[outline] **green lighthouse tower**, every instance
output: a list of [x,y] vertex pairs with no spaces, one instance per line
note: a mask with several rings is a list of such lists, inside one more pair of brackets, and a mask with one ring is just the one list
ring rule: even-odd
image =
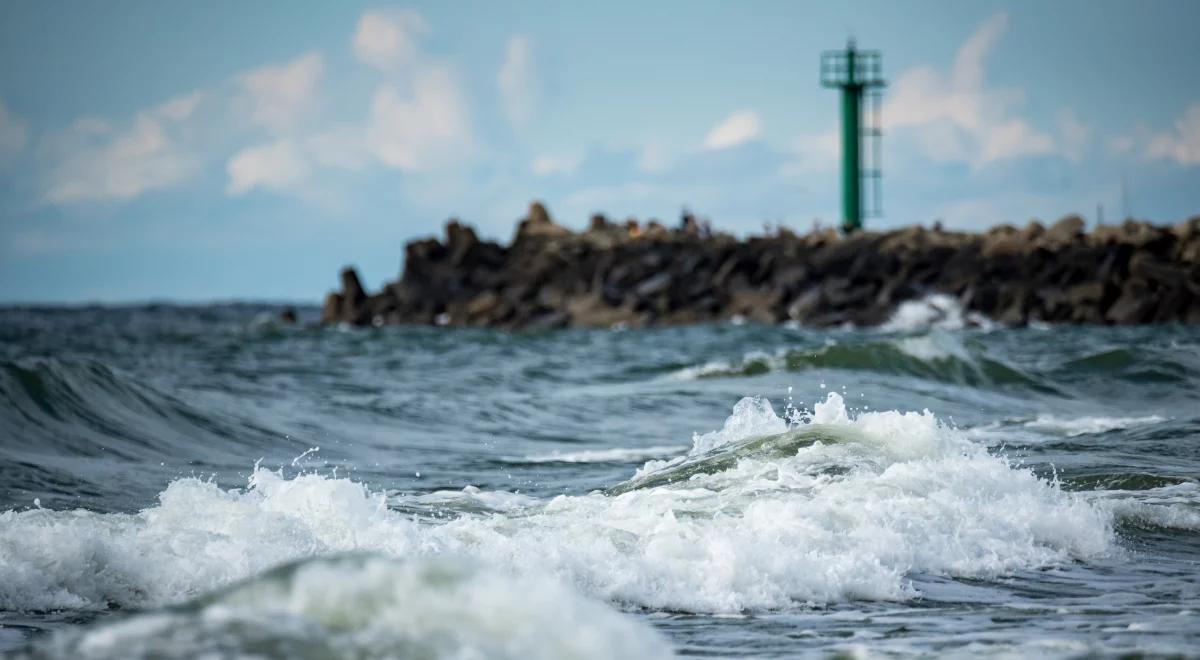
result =
[[[851,39],[844,51],[825,51],[821,57],[821,86],[841,89],[842,182],[843,231],[848,234],[861,228],[863,217],[878,217],[881,213],[879,140],[881,135],[880,120],[880,91],[885,84],[881,71],[881,57],[878,51],[857,50]],[[863,196],[864,179],[870,191],[869,199]]]

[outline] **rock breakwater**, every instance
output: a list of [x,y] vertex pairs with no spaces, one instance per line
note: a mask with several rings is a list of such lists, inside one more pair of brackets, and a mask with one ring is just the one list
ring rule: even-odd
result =
[[1002,225],[983,233],[952,232],[916,226],[881,232],[866,231],[843,237],[831,229],[799,235],[785,229],[743,240],[710,231],[689,214],[671,230],[658,223],[614,223],[597,214],[586,231],[574,232],[554,222],[543,205],[533,203],[509,246],[479,239],[472,228],[453,220],[446,225],[444,238],[413,241],[406,246],[402,277],[369,295],[352,267],[341,272],[341,289],[327,296],[321,321],[354,325],[419,324],[521,328],[643,326],[694,323],[742,318],[764,323],[794,322],[814,326],[882,324],[900,303],[932,294],[954,295],[965,309],[1009,325],[1043,322],[1106,324],[1179,323],[1200,324],[1200,215],[1170,227],[1135,221],[1098,227],[1086,233],[1083,220],[1070,215],[1047,227],[1035,221],[1023,228]]

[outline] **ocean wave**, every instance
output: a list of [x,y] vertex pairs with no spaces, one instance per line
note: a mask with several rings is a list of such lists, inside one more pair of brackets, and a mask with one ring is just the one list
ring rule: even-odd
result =
[[1084,416],[1069,416],[1042,413],[1034,417],[1011,418],[969,428],[963,430],[969,438],[995,447],[1010,446],[1058,445],[1066,440],[1104,434],[1113,431],[1134,429],[1153,426],[1167,422],[1170,418],[1159,415],[1147,415],[1134,417]]
[[99,659],[108,658],[221,657],[499,659],[588,659],[666,658],[672,655],[666,642],[648,625],[580,596],[549,579],[527,577],[517,578],[459,561],[435,560],[399,561],[376,556],[347,556],[338,558],[309,560],[279,568],[215,594],[179,606],[141,613],[59,633],[33,647],[30,657]]
[[[909,574],[978,578],[1105,555],[1113,544],[1110,513],[998,457],[926,412],[872,412],[852,416],[834,393],[807,416],[780,419],[764,400],[745,399],[716,434],[697,435],[692,451],[679,462],[753,446],[766,433],[800,434],[805,439],[779,451],[748,452],[734,461],[615,495],[599,493],[520,502],[521,511],[464,513],[439,522],[388,505],[393,499],[351,480],[312,474],[289,477],[263,469],[254,470],[246,489],[228,490],[198,479],[178,479],[161,492],[159,504],[135,515],[37,509],[0,513],[0,608],[11,610],[80,609],[147,607],[179,602],[257,574],[284,562],[342,552],[372,552],[406,560],[451,556],[517,576],[551,575],[589,596],[614,603],[659,610],[722,613],[756,611],[856,600],[906,600],[920,595]],[[650,462],[638,474],[642,479],[681,464]]]
[[1200,379],[1200,362],[1196,358],[1195,346],[1178,346],[1166,347],[1149,345],[1143,346],[1112,348],[1093,352],[1066,360],[1050,375],[1057,380],[1068,382],[1096,379],[1106,383],[1114,379],[1134,383],[1182,383]]
[[389,509],[413,514],[418,517],[430,520],[438,520],[456,517],[465,514],[503,514],[516,515],[523,511],[533,509],[542,504],[541,500],[531,496],[513,492],[484,490],[474,486],[467,486],[460,490],[441,490],[417,495],[405,494],[398,494],[388,498],[387,502]]
[[177,456],[178,441],[190,440],[189,451],[201,457],[210,457],[222,447],[237,447],[239,455],[247,444],[276,441],[274,435],[247,423],[211,414],[144,383],[136,381],[100,362],[86,359],[31,358],[0,363],[0,424],[14,431],[0,435],[0,448],[31,449],[69,456],[93,457],[104,456],[120,459],[156,461]]
[[678,446],[655,446],[636,448],[616,448],[589,450],[567,451],[559,451],[525,456],[516,462],[528,463],[628,463],[677,454],[682,448]]
[[813,369],[832,369],[862,371],[909,376],[940,382],[974,386],[1003,385],[1021,385],[1044,391],[1054,391],[1050,386],[1012,366],[972,350],[958,337],[946,332],[935,331],[925,335],[906,336],[882,340],[831,342],[813,349],[785,349],[772,353],[756,351],[746,353],[741,359],[729,361],[717,360],[675,371],[668,377],[675,380],[692,380],[712,378],[745,377],[779,371],[801,372]]
[[1141,426],[1157,424],[1167,421],[1165,417],[1154,415],[1131,417],[1086,416],[1082,417],[1062,417],[1054,415],[1044,414],[1022,424],[1026,428],[1047,433],[1071,437],[1104,433],[1115,430],[1121,430]]
[[1118,523],[1138,529],[1178,530],[1191,532],[1200,531],[1200,485],[1193,480],[1138,490],[1103,490],[1091,492],[1087,495],[1111,512]]
[[102,455],[131,460],[157,460],[175,455],[170,438],[185,437],[235,441],[234,434],[245,432],[246,428],[235,427],[214,419],[174,397],[126,377],[99,361],[76,359],[26,359],[0,363],[0,422],[15,432],[0,435],[0,446],[20,440],[23,449],[30,448],[31,438],[42,438],[36,449],[53,450],[61,455],[93,457]]
[[966,311],[957,299],[947,294],[935,293],[916,300],[903,301],[896,309],[891,316],[879,329],[884,332],[898,332],[905,333],[926,331],[934,329],[947,330],[959,330],[970,327],[991,330],[999,326],[995,322],[980,314]]

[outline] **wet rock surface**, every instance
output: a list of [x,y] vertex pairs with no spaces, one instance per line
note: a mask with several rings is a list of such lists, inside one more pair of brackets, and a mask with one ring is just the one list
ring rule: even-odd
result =
[[831,229],[800,236],[786,230],[742,240],[712,232],[689,214],[675,230],[657,223],[611,222],[597,214],[584,232],[574,232],[556,223],[542,203],[533,203],[509,246],[479,239],[472,228],[454,220],[446,224],[444,238],[413,241],[406,246],[402,277],[369,295],[351,267],[341,273],[341,289],[327,296],[321,321],[357,325],[412,324],[522,328],[643,326],[692,323],[740,318],[765,323],[792,321],[814,326],[882,324],[899,303],[937,292],[957,297],[965,309],[1011,325],[1041,322],[1112,324],[1171,323],[1200,324],[1200,215],[1172,227],[1132,221],[1085,231],[1083,220],[1072,215],[1046,227],[1034,221],[1024,228],[1000,226],[983,233],[963,233],[913,227],[841,237]]

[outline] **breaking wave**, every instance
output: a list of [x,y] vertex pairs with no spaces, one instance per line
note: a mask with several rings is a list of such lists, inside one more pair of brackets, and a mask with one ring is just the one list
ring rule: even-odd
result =
[[1164,422],[1167,418],[1157,415],[1152,415],[1136,417],[1084,417],[1070,418],[1051,415],[1040,415],[1035,419],[1024,423],[1024,427],[1039,431],[1071,437],[1104,433],[1111,431],[1156,424]]
[[[132,515],[34,509],[0,513],[0,610],[143,608],[176,604],[254,576],[283,563],[347,552],[367,552],[411,562],[448,558],[520,580],[549,575],[587,596],[626,607],[709,613],[758,611],[860,600],[907,600],[922,593],[918,576],[980,578],[1105,555],[1113,548],[1112,512],[994,454],[926,412],[868,412],[852,416],[836,393],[805,415],[793,410],[780,418],[765,399],[743,399],[720,430],[695,437],[692,451],[673,460],[648,462],[630,481],[605,492],[542,499],[507,493],[472,492],[411,496],[373,492],[355,481],[314,474],[291,476],[256,468],[245,489],[225,490],[212,483],[191,478],[174,481],[161,494],[157,505]],[[471,501],[448,520],[435,518],[450,500]],[[333,564],[313,571],[341,571]]]
[[928,295],[920,299],[902,302],[879,330],[886,332],[909,332],[926,331],[934,329],[945,330],[959,330],[970,327],[990,330],[996,328],[997,324],[981,314],[965,311],[958,299],[946,294],[938,293]]
[[934,332],[928,334],[867,341],[832,342],[814,349],[787,349],[775,353],[751,352],[738,361],[716,361],[675,371],[671,377],[680,380],[752,376],[775,371],[801,372],[813,369],[835,369],[873,372],[907,376],[935,381],[976,386],[999,385],[1019,385],[1047,391],[1053,390],[1038,379],[1000,361],[973,351],[958,338],[948,333]]
[[682,448],[678,446],[654,446],[639,448],[616,448],[572,451],[566,452],[561,451],[525,456],[519,462],[532,463],[626,463],[668,456],[678,453]]
[[349,556],[305,561],[281,567],[230,588],[175,607],[142,613],[55,635],[34,648],[32,657],[116,659],[178,657],[381,658],[422,658],[523,660],[665,658],[672,655],[666,642],[647,625],[580,596],[547,579],[516,578],[453,561],[435,560],[398,561],[376,556]]

